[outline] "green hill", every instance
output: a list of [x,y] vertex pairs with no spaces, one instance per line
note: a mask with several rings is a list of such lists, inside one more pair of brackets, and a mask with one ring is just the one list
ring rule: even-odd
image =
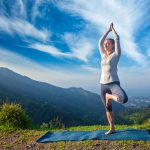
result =
[[[81,88],[69,87],[71,88],[62,88],[46,83],[33,80],[25,76],[23,76],[8,69],[0,67],[0,102],[3,103],[3,101],[20,103],[24,108],[32,119],[33,123],[39,125],[43,123],[43,122],[47,122],[54,118],[58,116],[65,125],[65,126],[88,125],[93,125],[101,123],[102,124],[106,124],[107,122],[105,115],[105,111],[99,95],[85,90]],[[117,115],[126,108],[122,105],[114,102],[113,105],[113,109],[116,115]]]

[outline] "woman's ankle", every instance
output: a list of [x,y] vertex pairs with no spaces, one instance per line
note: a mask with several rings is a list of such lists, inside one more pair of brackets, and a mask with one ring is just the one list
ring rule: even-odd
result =
[[110,126],[110,130],[115,130],[115,127],[114,126]]

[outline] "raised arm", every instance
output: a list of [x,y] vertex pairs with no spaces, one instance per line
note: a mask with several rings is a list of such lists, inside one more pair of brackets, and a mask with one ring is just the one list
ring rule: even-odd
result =
[[99,44],[99,50],[101,54],[106,54],[106,50],[105,52],[104,47],[103,45],[106,38],[109,33],[110,31],[111,33],[111,23],[109,29],[100,39],[99,42],[98,46]]
[[113,25],[112,23],[111,28],[114,38],[115,42],[115,54],[118,56],[122,55],[121,54],[120,42],[120,38],[113,26]]

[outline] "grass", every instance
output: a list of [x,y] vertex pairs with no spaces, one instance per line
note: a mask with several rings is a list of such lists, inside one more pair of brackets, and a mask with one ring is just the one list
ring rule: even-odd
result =
[[[60,150],[68,150],[77,149],[75,150],[81,149],[85,150],[100,149],[135,149],[139,150],[144,149],[150,149],[150,142],[148,141],[143,141],[123,140],[112,141],[108,140],[94,140],[74,141],[62,141],[58,142],[42,143],[36,143],[36,140],[48,131],[52,131],[52,132],[65,130],[72,131],[90,131],[103,129],[101,130],[108,130],[109,126],[98,125],[90,126],[78,126],[61,129],[47,129],[43,130],[39,129],[27,129],[25,130],[12,128],[0,125],[0,149],[16,149],[14,150],[21,149],[48,149],[53,150],[51,149]],[[150,126],[148,125],[116,125],[116,130],[120,130],[128,128],[139,129],[146,129],[150,132]]]

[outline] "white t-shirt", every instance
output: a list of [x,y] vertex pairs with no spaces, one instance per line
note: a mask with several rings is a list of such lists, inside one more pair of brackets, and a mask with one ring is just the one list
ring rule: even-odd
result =
[[107,59],[104,53],[103,54],[100,48],[100,44],[101,38],[99,41],[99,49],[101,56],[102,60],[101,58],[101,77],[100,82],[101,84],[105,84],[116,81],[119,81],[119,78],[117,73],[118,69],[117,70],[117,65],[119,61],[119,59],[121,55],[120,40],[119,35],[114,35],[115,44],[115,48],[113,53],[110,54],[108,58]]

